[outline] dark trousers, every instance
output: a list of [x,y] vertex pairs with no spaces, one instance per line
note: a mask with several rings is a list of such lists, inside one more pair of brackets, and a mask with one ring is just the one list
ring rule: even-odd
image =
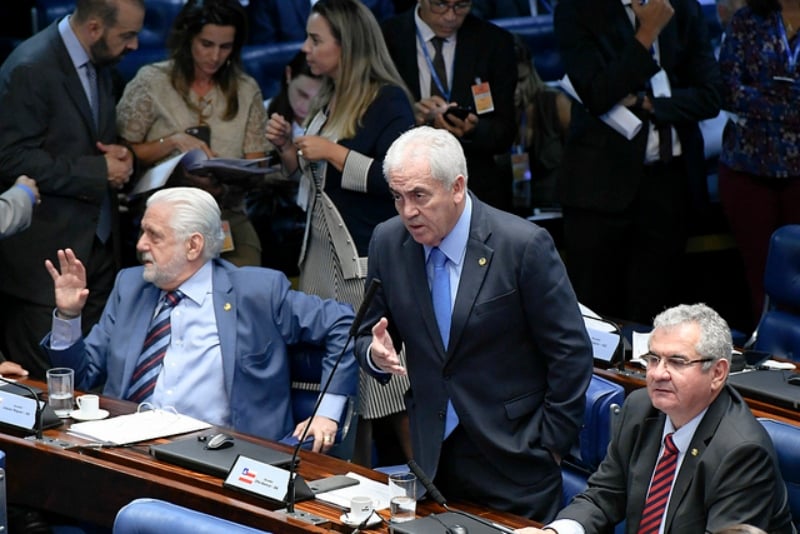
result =
[[462,427],[459,425],[443,444],[436,476],[434,483],[446,499],[468,501],[494,509],[530,518],[545,523],[551,521],[561,506],[562,494],[562,484],[560,472],[556,467],[546,476],[542,476],[531,485],[521,485],[496,469],[477,448]]
[[750,302],[754,320],[761,316],[764,297],[763,280],[770,239],[773,232],[781,226],[789,224],[800,224],[800,177],[782,178],[764,177],[734,170],[723,164],[719,164],[719,185],[720,199],[732,232],[742,256],[751,298]]
[[[31,377],[44,380],[46,370],[51,367],[48,357],[40,345],[42,340],[51,329],[54,306],[6,294],[0,294],[0,348],[7,359],[18,363],[28,370]],[[111,242],[104,244],[95,238],[90,259],[80,258],[87,270],[87,283],[90,293],[82,314],[81,322],[84,335],[88,333],[92,326],[99,321],[114,282],[116,270]],[[58,269],[57,258],[52,259]],[[54,292],[52,284],[47,290]],[[41,268],[45,269],[43,258]]]
[[579,301],[599,314],[651,325],[654,316],[667,307],[680,303],[680,272],[686,245],[689,208],[684,164],[682,158],[676,158],[671,163],[645,166],[639,190],[633,203],[625,211],[612,213],[564,206],[564,233],[566,244],[566,264],[569,276]]

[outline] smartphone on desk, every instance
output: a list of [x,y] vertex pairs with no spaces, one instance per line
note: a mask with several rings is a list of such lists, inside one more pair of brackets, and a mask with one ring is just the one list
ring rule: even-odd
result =
[[356,485],[360,483],[357,479],[343,475],[336,475],[308,482],[308,486],[314,494],[322,493],[339,489]]

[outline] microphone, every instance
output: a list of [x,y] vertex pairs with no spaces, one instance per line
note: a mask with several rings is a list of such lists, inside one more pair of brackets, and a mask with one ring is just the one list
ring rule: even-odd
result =
[[[351,326],[348,337],[331,370],[327,379],[321,389],[310,416],[294,449],[289,466],[289,476],[285,501],[287,514],[295,515],[295,503],[297,499],[297,493],[298,487],[304,498],[313,498],[313,493],[303,479],[296,472],[297,459],[301,446],[305,442],[311,423],[319,408],[323,397],[327,391],[334,375],[349,345],[360,328],[364,317],[381,282],[378,278],[372,278],[364,297]],[[305,513],[300,513],[305,517]]]
[[427,475],[415,461],[412,459],[408,461],[408,465],[411,470],[420,481],[430,497],[447,511],[456,514],[469,518],[493,529],[501,532],[505,534],[514,534],[514,530],[471,513],[449,507],[444,497]]
[[377,290],[382,284],[380,280],[374,277],[371,281],[351,326],[349,333],[349,337],[348,341],[356,336],[366,313]]
[[20,382],[13,381],[0,376],[0,381],[26,390],[34,400],[36,404],[34,425],[35,437],[37,441],[43,441],[43,427],[42,416],[44,408],[44,402],[40,400],[35,390],[29,386]]

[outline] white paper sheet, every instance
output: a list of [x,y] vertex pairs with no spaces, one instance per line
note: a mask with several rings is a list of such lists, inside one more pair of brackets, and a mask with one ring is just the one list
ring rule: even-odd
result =
[[175,435],[210,428],[210,424],[194,418],[166,410],[150,410],[127,415],[119,416],[99,421],[84,422],[74,424],[68,429],[69,433],[85,439],[89,439],[106,444],[121,445]]

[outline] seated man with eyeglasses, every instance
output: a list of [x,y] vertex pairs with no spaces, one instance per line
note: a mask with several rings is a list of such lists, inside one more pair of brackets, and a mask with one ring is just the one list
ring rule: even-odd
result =
[[734,524],[747,523],[771,533],[794,533],[785,487],[771,440],[738,393],[726,384],[732,349],[731,335],[727,324],[715,311],[703,304],[677,306],[662,312],[655,319],[648,352],[642,357],[647,363],[647,388],[635,391],[625,402],[605,458],[588,482],[588,488],[559,513],[556,520],[542,529],[523,529],[520,533],[556,532],[560,534],[607,531],[623,520],[627,520],[627,532],[676,534],[682,533],[714,532]]
[[517,81],[517,69],[512,35],[507,31],[472,14],[473,2],[465,0],[419,0],[412,9],[383,22],[382,29],[389,52],[400,74],[414,97],[416,122],[447,130],[458,138],[464,149],[468,164],[469,188],[481,200],[497,208],[508,211],[512,210],[512,186],[510,173],[504,173],[496,166],[495,154],[508,154],[517,132],[514,104],[514,93]]

